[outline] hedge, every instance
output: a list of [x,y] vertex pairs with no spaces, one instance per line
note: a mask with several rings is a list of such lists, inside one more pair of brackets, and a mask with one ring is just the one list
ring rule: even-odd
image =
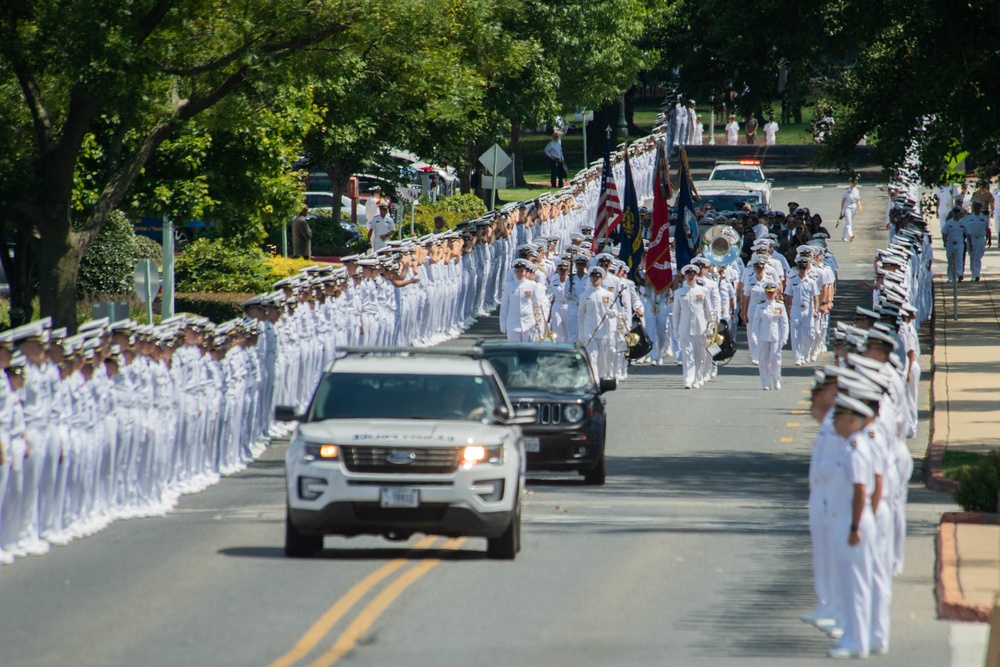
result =
[[244,312],[241,304],[256,295],[256,293],[224,293],[199,292],[195,293],[179,293],[175,295],[175,313],[190,313],[209,318],[216,324],[243,316]]

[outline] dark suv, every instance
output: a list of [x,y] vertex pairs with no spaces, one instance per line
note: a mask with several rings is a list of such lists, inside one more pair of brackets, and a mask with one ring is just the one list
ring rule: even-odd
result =
[[565,344],[504,342],[482,344],[483,356],[491,362],[503,382],[512,402],[518,408],[537,408],[536,424],[522,426],[525,445],[527,470],[558,471],[576,471],[584,475],[586,484],[601,485],[605,483],[605,451],[606,417],[603,393],[616,388],[615,379],[598,380],[582,347]]

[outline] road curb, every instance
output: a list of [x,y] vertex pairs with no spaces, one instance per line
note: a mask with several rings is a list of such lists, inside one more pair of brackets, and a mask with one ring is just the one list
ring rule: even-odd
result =
[[943,514],[937,530],[936,544],[936,564],[935,568],[936,578],[935,591],[939,618],[959,621],[989,623],[992,605],[970,603],[965,601],[958,573],[960,559],[956,537],[956,524],[980,524],[984,522],[982,514],[977,512],[948,512]]

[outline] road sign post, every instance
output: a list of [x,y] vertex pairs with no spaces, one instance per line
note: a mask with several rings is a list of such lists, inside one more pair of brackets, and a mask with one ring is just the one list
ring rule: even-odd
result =
[[174,296],[175,292],[174,271],[174,231],[173,222],[165,215],[163,219],[162,267],[163,265],[162,280],[161,318],[166,319],[174,315]]
[[149,324],[153,324],[153,302],[160,289],[161,283],[160,277],[152,259],[140,259],[134,273],[135,279],[135,290],[138,296],[146,305],[147,319]]
[[511,159],[501,148],[498,144],[495,144],[479,157],[478,161],[489,171],[492,177],[491,200],[490,210],[495,210],[496,198],[496,187],[498,183],[497,175],[499,171],[504,170],[511,163]]

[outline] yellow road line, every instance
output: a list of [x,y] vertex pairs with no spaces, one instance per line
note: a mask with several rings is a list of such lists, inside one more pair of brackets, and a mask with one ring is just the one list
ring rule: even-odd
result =
[[812,402],[808,401],[798,401],[797,404],[799,405],[810,406]]
[[[429,559],[421,562],[390,583],[365,607],[357,615],[328,651],[311,663],[309,667],[331,667],[356,645],[358,641],[395,600],[411,585],[440,563],[440,559]],[[446,541],[441,548],[446,549],[457,549],[465,542],[467,538],[454,538]]]
[[798,422],[787,422],[785,427],[792,428],[797,427],[801,424]]
[[806,414],[806,410],[796,409],[795,409],[790,411],[791,414],[796,415],[802,415]]
[[[411,561],[405,558],[398,558],[387,563],[365,577],[340,598],[316,621],[291,650],[271,663],[268,667],[289,667],[303,658],[316,647],[342,617],[363,597],[375,586]],[[438,537],[428,536],[418,541],[412,549],[425,549],[437,541]]]
[[782,437],[780,440],[781,443],[789,443],[793,442],[793,438],[789,437]]

